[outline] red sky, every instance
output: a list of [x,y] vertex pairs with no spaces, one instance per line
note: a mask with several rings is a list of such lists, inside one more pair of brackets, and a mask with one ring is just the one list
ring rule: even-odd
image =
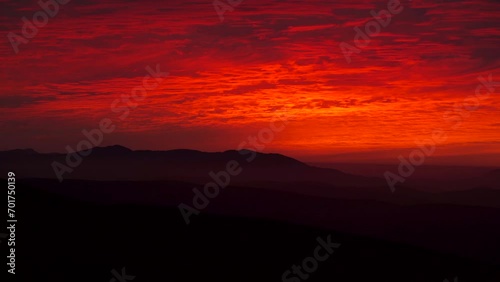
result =
[[[448,132],[448,139],[437,148],[442,154],[491,156],[500,152],[500,86],[473,111],[462,111],[462,124],[456,128],[442,116],[474,93],[479,82],[477,77],[492,74],[493,81],[500,81],[500,1],[402,1],[403,11],[393,16],[391,22],[347,63],[339,47],[341,41],[353,45],[354,27],[364,28],[364,24],[372,19],[369,11],[387,9],[387,1],[268,1],[244,0],[220,21],[211,1],[101,1],[71,0],[27,43],[20,45],[16,55],[6,35],[11,32],[21,35],[22,17],[30,18],[40,8],[35,1],[1,1],[0,25],[1,44],[0,89],[0,149],[33,148],[41,152],[63,151],[66,145],[75,146],[83,137],[81,130],[96,128],[101,118],[110,118],[117,126],[116,131],[105,136],[103,145],[121,144],[134,149],[164,149],[187,148],[211,151],[234,149],[250,135],[255,135],[279,113],[285,112],[292,116],[285,130],[277,134],[264,151],[282,153],[308,160],[330,160],[328,156],[342,153],[379,152],[387,158],[398,158],[390,152],[415,147],[414,141],[431,137],[433,129],[442,128]],[[157,66],[170,75],[122,121],[110,108],[112,102],[141,84],[146,73],[145,66]]]

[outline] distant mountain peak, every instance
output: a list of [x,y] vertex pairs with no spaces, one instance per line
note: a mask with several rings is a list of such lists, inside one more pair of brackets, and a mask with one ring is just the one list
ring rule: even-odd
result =
[[105,147],[101,147],[101,148],[110,150],[119,151],[132,151],[132,150],[124,146],[116,144],[116,145],[109,146]]
[[117,154],[128,153],[132,152],[132,150],[126,147],[119,145],[111,145],[113,146],[100,147],[96,147],[92,148],[92,153],[98,153],[113,154]]

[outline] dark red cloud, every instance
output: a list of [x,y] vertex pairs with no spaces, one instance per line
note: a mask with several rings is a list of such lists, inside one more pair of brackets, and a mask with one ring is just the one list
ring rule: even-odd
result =
[[[62,151],[67,144],[75,144],[82,138],[81,129],[97,127],[99,119],[107,117],[117,122],[117,131],[105,139],[106,144],[119,143],[138,148],[168,149],[182,147],[210,150],[234,148],[249,135],[254,134],[280,111],[286,111],[295,117],[267,150],[303,155],[350,151],[390,149],[413,146],[415,140],[426,137],[435,128],[443,127],[443,114],[474,93],[480,75],[486,76],[491,73],[495,81],[500,81],[498,47],[500,43],[499,3],[495,1],[402,1],[403,12],[393,16],[390,23],[347,63],[339,46],[342,41],[354,45],[355,27],[362,28],[372,17],[369,11],[387,9],[386,1],[262,1],[244,0],[220,22],[211,1],[72,1],[60,7],[60,11],[26,44],[19,45],[19,53],[15,54],[7,36],[11,31],[21,36],[22,16],[30,19],[40,8],[35,1],[0,1],[3,13],[0,19],[2,65],[0,69],[0,129],[5,136],[0,142],[0,149],[31,147],[40,150]],[[467,151],[479,141],[491,151],[499,152],[500,134],[496,125],[500,122],[500,97],[495,94],[481,101],[481,106],[464,119],[460,128],[452,131],[446,145]],[[109,109],[112,102],[138,85],[147,73],[145,67],[158,65],[171,75],[122,121]]]

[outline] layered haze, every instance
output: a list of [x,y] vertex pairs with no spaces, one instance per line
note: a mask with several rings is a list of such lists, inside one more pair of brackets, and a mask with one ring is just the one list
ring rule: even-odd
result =
[[[495,166],[500,165],[491,155],[500,153],[500,96],[495,93],[480,102],[479,107],[462,118],[460,126],[454,129],[442,116],[475,92],[479,76],[492,75],[494,81],[500,80],[498,49],[500,38],[498,11],[500,4],[494,1],[402,1],[403,12],[393,16],[390,23],[358,54],[351,54],[352,63],[347,63],[339,46],[342,41],[353,45],[354,27],[363,27],[372,18],[369,11],[387,9],[386,1],[263,1],[245,0],[220,21],[211,1],[175,1],[105,2],[87,1],[69,1],[27,44],[19,44],[19,53],[15,54],[6,36],[10,31],[21,35],[22,17],[30,17],[41,8],[34,1],[1,2],[3,14],[0,18],[2,64],[0,68],[0,130],[7,137],[0,140],[0,149],[33,148],[40,152],[64,152],[65,145],[74,145],[84,138],[80,130],[97,128],[100,118],[110,118],[117,126],[115,132],[105,137],[102,145],[122,144],[133,149],[165,150],[183,148],[211,151],[234,149],[251,134],[257,133],[280,111],[292,116],[286,130],[279,133],[264,151],[281,153],[307,161],[333,161],[335,154],[381,152],[372,159],[397,157],[396,153],[387,156],[387,150],[402,150],[415,147],[415,141],[429,138],[435,128],[447,130],[447,138],[435,153],[445,156],[474,155],[451,163],[466,165],[483,162]],[[133,110],[124,122],[110,108],[111,103],[141,84],[147,65],[159,67],[170,75]]]

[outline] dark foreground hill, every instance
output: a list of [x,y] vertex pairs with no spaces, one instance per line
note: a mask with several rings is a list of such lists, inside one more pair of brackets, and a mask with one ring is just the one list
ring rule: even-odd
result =
[[[282,274],[294,265],[301,265],[304,259],[311,256],[318,245],[317,238],[326,238],[330,234],[333,241],[342,245],[323,262],[319,262],[317,270],[309,275],[307,281],[376,281],[441,282],[458,276],[458,281],[500,281],[500,271],[499,264],[487,259],[475,259],[407,244],[341,231],[341,220],[329,228],[296,223],[235,214],[231,216],[218,214],[215,209],[202,213],[189,225],[185,224],[177,209],[164,205],[141,204],[140,201],[170,194],[142,195],[143,199],[135,199],[135,203],[126,197],[134,194],[131,188],[150,192],[148,183],[132,183],[128,186],[102,182],[90,184],[105,198],[94,201],[78,200],[69,194],[55,193],[59,188],[55,183],[49,191],[34,182],[18,181],[17,192],[19,226],[16,232],[18,237],[17,268],[19,281],[112,281],[112,269],[120,271],[124,266],[127,274],[135,276],[133,282],[150,281],[282,281]],[[469,250],[481,245],[487,245],[489,241],[481,242],[481,238],[458,232],[448,238],[453,241],[461,240],[461,249]],[[427,230],[413,230],[415,236],[440,239],[445,234],[437,225]],[[361,210],[359,218],[351,218],[351,225],[365,226],[373,219]],[[276,211],[288,204],[293,205],[298,204],[285,197],[282,204],[268,203],[261,208],[269,210],[274,206]],[[264,204],[265,199],[258,200],[258,194],[253,198],[247,198],[248,205],[260,210],[259,204]],[[237,201],[232,194],[212,205],[227,205],[226,200]],[[449,217],[443,224],[465,220],[461,215]],[[109,191],[129,190],[119,199]],[[407,227],[420,227],[419,222],[410,218]],[[296,211],[304,210],[304,219],[310,216],[304,206],[295,206]],[[88,183],[71,182],[72,187],[86,187]],[[175,199],[167,197],[165,203],[183,200],[181,196]],[[397,210],[390,210],[386,216],[397,215]],[[484,233],[484,239],[496,235]],[[498,250],[498,245],[491,245],[492,251]],[[386,232],[405,232],[395,229]],[[273,195],[268,201],[276,200]],[[364,217],[364,221],[355,222]],[[165,192],[171,187],[164,187]],[[334,212],[338,207],[332,206]]]
[[[391,193],[382,178],[357,176],[333,169],[317,168],[279,154],[263,154],[250,151],[229,151],[218,153],[207,153],[189,150],[155,151],[133,151],[120,146],[93,149],[72,172],[64,175],[64,181],[58,181],[52,168],[53,162],[66,163],[65,154],[40,154],[32,150],[19,150],[0,152],[0,171],[15,171],[17,181],[18,239],[18,272],[27,277],[23,281],[112,281],[111,270],[124,267],[140,281],[281,281],[283,272],[311,255],[317,244],[316,237],[331,234],[342,246],[309,277],[308,281],[440,281],[458,276],[461,281],[500,281],[500,194],[497,170],[481,178],[447,182],[417,182],[397,186],[396,193]],[[193,187],[202,190],[207,183],[217,182],[212,175],[227,171],[228,164],[236,162],[241,173],[229,178],[226,187],[195,215],[191,215],[188,226],[178,207],[181,203],[195,207]],[[428,193],[436,187],[436,191],[455,190],[445,193]],[[288,282],[300,282],[297,277]]]

